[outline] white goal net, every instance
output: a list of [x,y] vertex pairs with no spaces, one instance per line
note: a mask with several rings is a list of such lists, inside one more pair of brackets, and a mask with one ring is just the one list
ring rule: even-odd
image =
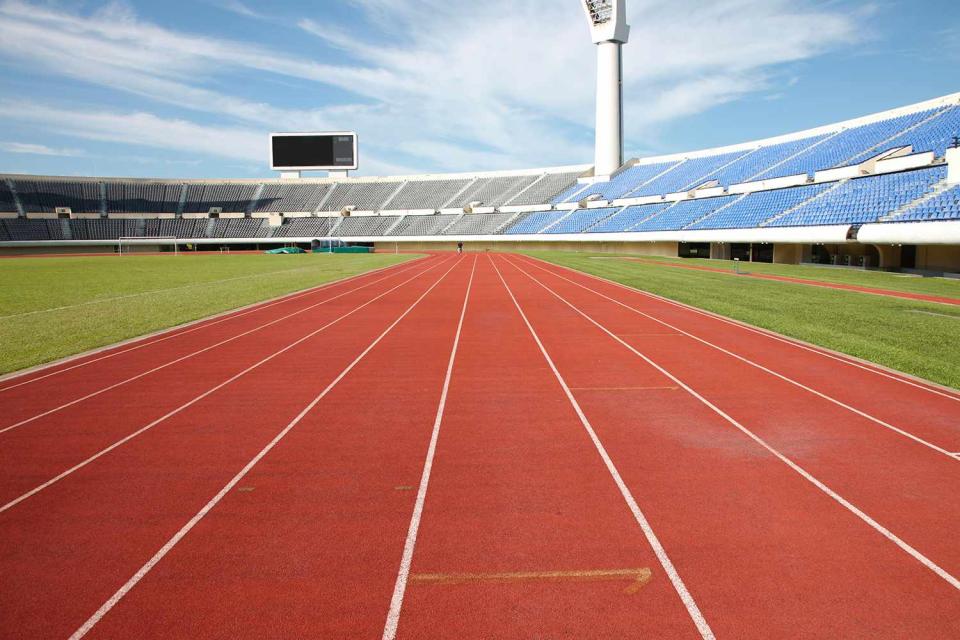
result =
[[177,236],[133,236],[131,237],[120,237],[118,240],[118,254],[123,255],[133,253],[133,247],[140,246],[154,246],[158,245],[172,247],[171,253],[175,255],[179,255],[178,240]]

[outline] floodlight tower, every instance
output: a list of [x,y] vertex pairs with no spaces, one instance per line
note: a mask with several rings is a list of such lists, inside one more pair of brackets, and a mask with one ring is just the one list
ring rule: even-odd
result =
[[626,0],[582,0],[591,31],[593,41],[597,46],[598,59],[597,76],[595,177],[611,176],[623,163],[623,108],[622,85],[622,46],[628,42],[630,28],[626,22]]

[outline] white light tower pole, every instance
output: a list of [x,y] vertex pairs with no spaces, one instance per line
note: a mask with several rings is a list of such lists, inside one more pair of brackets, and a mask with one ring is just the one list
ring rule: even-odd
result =
[[594,175],[599,179],[606,179],[623,164],[623,108],[622,85],[622,45],[628,42],[630,28],[626,22],[625,0],[582,0],[598,55],[596,111],[596,150]]

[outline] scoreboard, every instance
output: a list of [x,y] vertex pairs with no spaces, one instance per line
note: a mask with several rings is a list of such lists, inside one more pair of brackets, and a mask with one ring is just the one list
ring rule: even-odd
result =
[[271,169],[277,171],[316,171],[329,170],[338,171],[355,170],[359,167],[357,136],[356,132],[326,132],[324,133],[274,133],[270,135],[271,158]]

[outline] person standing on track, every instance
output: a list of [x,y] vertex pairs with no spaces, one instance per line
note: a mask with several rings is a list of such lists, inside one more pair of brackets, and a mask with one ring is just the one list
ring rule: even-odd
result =
[[458,242],[457,245],[457,251],[458,255],[462,254],[463,252],[463,242]]

